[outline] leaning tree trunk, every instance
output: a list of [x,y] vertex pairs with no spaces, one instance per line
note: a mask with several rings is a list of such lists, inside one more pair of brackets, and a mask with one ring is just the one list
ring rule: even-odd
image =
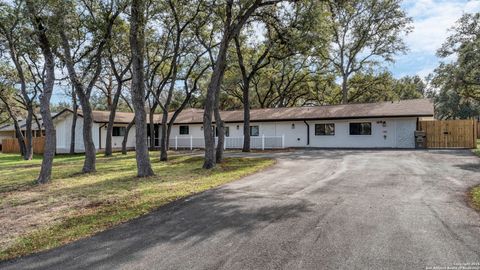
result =
[[14,122],[14,126],[17,139],[22,157],[25,156],[26,150],[25,138],[24,137],[22,133],[19,125],[17,120],[16,120],[13,115]]
[[122,143],[122,154],[125,155],[127,154],[127,146],[129,131],[133,127],[134,123],[135,123],[133,119],[128,125],[125,132]]
[[144,0],[133,0],[131,5],[130,28],[130,45],[132,57],[132,85],[131,89],[132,93],[132,101],[135,113],[136,141],[136,150],[137,172],[138,177],[146,177],[154,175],[150,162],[147,141],[146,114],[145,109],[144,66],[143,67],[144,56],[144,48],[145,42],[144,38],[145,16],[145,4]]
[[76,126],[78,114],[78,108],[76,96],[75,91],[73,88],[72,95],[73,111],[73,115],[71,129],[70,148],[70,154],[75,154],[75,149],[76,131]]
[[216,163],[215,152],[215,141],[212,123],[212,115],[217,102],[220,101],[216,98],[217,92],[220,92],[220,87],[223,77],[226,65],[226,57],[228,48],[228,44],[230,40],[227,33],[225,33],[220,45],[219,51],[217,56],[217,60],[211,78],[207,91],[205,102],[205,106],[203,120],[204,131],[205,149],[205,158],[203,168],[208,169],[214,168]]
[[245,82],[243,88],[243,102],[244,112],[243,110],[244,118],[243,132],[244,138],[242,152],[250,152],[251,150],[250,146],[251,142],[250,133],[250,113],[249,92],[249,82]]
[[56,140],[55,129],[51,115],[50,108],[50,100],[52,95],[55,78],[55,68],[54,57],[50,47],[50,43],[46,35],[46,30],[40,18],[36,14],[34,6],[31,0],[27,0],[26,5],[29,12],[36,31],[35,30],[44,58],[45,78],[45,82],[40,100],[40,110],[46,135],[45,138],[45,144],[41,170],[38,178],[37,179],[37,183],[42,184],[46,183],[50,180],[53,162],[56,146]]
[[63,49],[65,53],[65,62],[70,79],[74,87],[82,109],[83,121],[83,137],[85,152],[85,156],[84,165],[82,169],[82,173],[90,173],[96,171],[96,151],[93,139],[92,129],[93,125],[93,118],[91,105],[89,99],[89,95],[85,94],[84,88],[82,84],[78,79],[74,67],[74,63],[70,54],[70,48],[67,36],[61,31],[60,33],[62,44]]
[[17,71],[18,78],[22,97],[25,103],[25,107],[27,111],[27,117],[25,121],[25,129],[24,144],[22,154],[24,160],[31,160],[33,156],[33,147],[32,136],[33,138],[32,124],[34,112],[33,108],[34,104],[33,100],[29,96],[27,89],[26,80],[23,68],[19,60],[19,56],[16,47],[15,42],[12,38],[12,36],[7,34],[6,39],[10,53],[11,59]]

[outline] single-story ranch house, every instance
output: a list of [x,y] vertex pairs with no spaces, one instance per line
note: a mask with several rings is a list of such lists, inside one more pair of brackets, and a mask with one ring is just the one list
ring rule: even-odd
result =
[[[277,148],[300,147],[339,148],[415,148],[414,132],[420,119],[433,119],[434,110],[432,101],[427,99],[418,99],[390,102],[302,107],[255,109],[251,110],[250,133],[252,137],[251,144],[252,148]],[[169,143],[171,148],[200,148],[204,146],[203,131],[203,110],[197,109],[185,109],[178,117],[172,130]],[[243,110],[220,112],[226,128],[225,148],[241,148],[243,144]],[[65,153],[69,152],[73,111],[65,109],[54,116],[57,138],[57,153]],[[106,127],[108,122],[109,112],[103,111],[94,111],[93,135],[96,148],[100,150],[105,147]],[[120,148],[127,125],[131,122],[134,117],[134,113],[116,112],[112,143],[114,148]],[[82,131],[82,116],[80,111],[76,128],[76,151],[80,152],[84,151]],[[128,138],[127,147],[131,148],[135,147],[135,127],[130,130]],[[156,131],[160,130],[161,113],[154,117]],[[159,139],[155,137],[155,143],[157,147]]]

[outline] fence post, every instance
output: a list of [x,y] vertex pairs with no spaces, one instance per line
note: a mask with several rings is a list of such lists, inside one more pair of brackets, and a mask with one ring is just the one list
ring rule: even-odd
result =
[[284,134],[282,134],[282,141],[281,144],[282,142],[281,146],[283,150],[284,148]]
[[265,146],[265,137],[263,133],[262,135],[262,150],[264,150]]
[[175,136],[175,150],[177,150],[178,146],[178,138],[179,137]]
[[190,150],[193,150],[193,138],[191,134],[190,139]]

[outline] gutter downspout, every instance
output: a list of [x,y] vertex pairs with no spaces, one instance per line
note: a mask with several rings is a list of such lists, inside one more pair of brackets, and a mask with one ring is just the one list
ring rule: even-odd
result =
[[306,124],[307,128],[307,147],[310,143],[310,127],[308,123],[307,123],[305,119],[304,122]]

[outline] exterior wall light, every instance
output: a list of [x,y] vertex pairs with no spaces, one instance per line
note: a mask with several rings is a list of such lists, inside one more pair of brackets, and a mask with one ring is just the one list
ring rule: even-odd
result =
[[291,128],[294,129],[295,129],[295,125],[296,124],[292,123]]

